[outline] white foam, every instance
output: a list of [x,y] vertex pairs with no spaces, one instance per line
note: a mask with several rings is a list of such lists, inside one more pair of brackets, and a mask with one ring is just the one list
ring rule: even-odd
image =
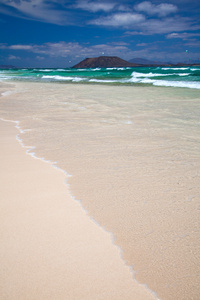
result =
[[6,76],[0,75],[0,81],[2,81],[10,79],[10,77]]
[[109,67],[105,69],[108,70],[123,70],[130,69],[130,67],[124,68],[126,67]]
[[64,77],[66,76],[52,75],[43,75],[42,78],[45,79],[49,79],[61,81],[61,80],[64,81],[75,81],[73,82],[86,81],[87,79],[88,78],[74,77],[68,76]]
[[158,81],[155,81],[153,84],[153,85],[160,86],[182,87],[189,88],[200,89],[200,82],[196,82],[184,81],[167,81],[162,80]]
[[104,83],[112,83],[119,82],[121,81],[115,80],[106,80],[94,79],[90,79],[89,82],[93,82]]
[[54,69],[34,69],[34,71],[48,72],[54,71]]
[[187,76],[191,74],[189,73],[180,73],[175,75],[182,76]]
[[14,91],[6,91],[0,94],[3,96],[8,96],[15,93]]
[[174,73],[166,74],[152,73],[153,72],[147,73],[143,73],[135,72],[135,71],[130,75],[137,78],[138,77],[156,77],[169,76],[174,75]]
[[125,120],[127,121],[123,121],[122,123],[128,125],[130,125],[134,123],[130,120]]
[[172,67],[174,68],[170,67],[163,67],[162,70],[186,70],[190,68],[188,67]]
[[159,86],[174,87],[189,88],[200,89],[200,82],[188,81],[172,81],[162,80],[158,80],[147,78],[135,78],[133,77],[125,81],[122,82],[128,82],[149,84],[154,84],[152,85]]

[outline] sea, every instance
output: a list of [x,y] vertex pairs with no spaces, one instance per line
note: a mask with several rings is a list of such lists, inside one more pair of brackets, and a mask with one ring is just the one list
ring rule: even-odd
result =
[[150,85],[172,87],[180,87],[200,89],[200,67],[195,66],[173,67],[168,67],[157,66],[153,67],[134,67],[106,68],[91,68],[85,69],[63,68],[31,68],[27,69],[23,68],[19,69],[0,70],[0,80],[32,81],[49,82],[74,83],[85,83],[92,84],[97,83],[101,84],[128,85]]

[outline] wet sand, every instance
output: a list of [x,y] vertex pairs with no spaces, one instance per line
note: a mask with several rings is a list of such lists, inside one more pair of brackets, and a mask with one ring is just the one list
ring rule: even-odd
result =
[[54,168],[49,164],[27,155],[15,137],[18,133],[13,123],[0,121],[1,133],[0,137],[1,147],[0,157],[1,157],[0,188],[1,200],[0,264],[0,296],[1,300],[11,299],[16,300],[29,299],[33,300],[90,299],[147,299],[151,300],[156,299],[144,286],[138,284],[133,278],[129,268],[120,257],[120,250],[112,244],[111,235],[107,233],[91,220],[84,211],[79,203],[73,200],[65,183],[66,176],[62,171]]
[[81,202],[91,216],[105,229],[114,234],[114,243],[122,249],[121,257],[136,273],[136,279],[157,293],[159,298],[165,300],[179,299],[184,300],[193,299],[198,300],[200,292],[199,267],[200,260],[199,225],[200,171],[199,146],[200,141],[199,106],[200,100],[199,91],[189,89],[119,86],[25,83],[17,83],[16,87],[6,87],[11,92],[0,99],[2,118],[20,121],[20,126],[25,132],[19,136],[26,145],[36,146],[35,154],[51,161],[57,161],[58,166],[73,175],[68,180],[71,194]]

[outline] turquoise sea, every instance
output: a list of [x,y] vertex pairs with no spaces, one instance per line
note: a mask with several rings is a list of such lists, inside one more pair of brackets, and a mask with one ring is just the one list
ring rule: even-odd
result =
[[173,67],[159,67],[138,67],[130,68],[132,67],[120,68],[97,68],[81,69],[65,68],[49,69],[45,68],[19,69],[0,70],[0,81],[4,80],[37,81],[43,82],[78,83],[90,83],[88,84],[96,83],[124,85],[146,85],[165,86],[180,87],[200,89],[200,67],[195,66]]

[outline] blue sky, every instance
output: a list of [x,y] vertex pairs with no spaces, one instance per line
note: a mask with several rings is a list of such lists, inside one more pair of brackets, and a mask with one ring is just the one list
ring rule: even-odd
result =
[[110,0],[112,1],[84,0],[71,1],[59,0],[0,0],[0,64],[7,64],[22,67],[67,67],[71,66],[87,57],[96,57],[101,55],[118,56],[127,60],[134,58],[144,58],[152,60],[169,62],[200,61],[200,0],[182,0],[126,1]]

